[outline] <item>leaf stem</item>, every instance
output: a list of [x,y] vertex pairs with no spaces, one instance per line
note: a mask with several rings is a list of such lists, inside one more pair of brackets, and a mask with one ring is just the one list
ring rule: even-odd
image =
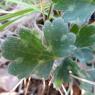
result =
[[22,83],[25,78],[22,78],[13,88],[10,92],[10,93],[15,91],[18,86]]
[[87,83],[95,86],[95,82],[85,79],[79,77],[72,74],[70,74],[70,76],[76,79]]

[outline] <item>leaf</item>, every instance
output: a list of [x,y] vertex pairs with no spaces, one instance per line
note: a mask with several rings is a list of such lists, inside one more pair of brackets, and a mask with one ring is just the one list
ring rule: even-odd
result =
[[[88,92],[92,93],[92,89],[93,85],[88,83],[84,81],[80,81],[80,85],[79,85],[81,90],[82,89],[83,89]],[[83,79],[92,81],[92,79],[90,75],[85,71],[83,73],[82,71],[79,75],[79,77]]]
[[20,39],[18,39],[15,37],[10,37],[8,38],[7,38],[2,46],[2,57],[3,55],[6,59],[13,60],[17,58],[22,56],[24,53],[24,51],[23,51],[25,47],[23,47],[23,43],[21,43]]
[[[90,76],[87,71],[80,68],[76,68],[77,69],[77,75],[80,79],[77,79],[79,82],[80,85],[79,85],[80,89],[84,89],[85,91],[92,93],[92,87],[93,85],[89,83],[87,81],[92,81],[92,77]],[[85,69],[85,68],[84,68]],[[76,75],[75,76],[76,76]],[[74,78],[74,77],[73,77]],[[76,79],[76,78],[75,79]]]
[[0,31],[1,31],[6,28],[11,24],[17,20],[19,19],[19,17],[15,19],[7,22],[1,25],[0,26]]
[[62,36],[62,35],[67,33],[68,32],[68,28],[67,24],[65,24],[63,19],[60,17],[58,18],[57,18],[51,23],[50,21],[46,21],[43,28],[45,36],[47,41],[52,43],[52,40],[56,40],[54,39],[59,40]]
[[87,19],[88,21],[91,15],[95,10],[95,1],[93,0],[77,0],[79,1],[75,0],[70,0],[72,1],[68,0],[52,0],[54,3],[55,9],[62,10],[64,11],[64,15],[63,15],[65,22],[69,22],[73,23],[71,22],[78,23],[82,23],[86,22]]
[[24,14],[30,13],[35,10],[31,9],[33,8],[28,8],[30,9],[25,9],[12,13],[1,16],[0,17],[0,22],[3,21],[5,21],[14,17],[21,16],[26,15]]
[[42,78],[48,79],[49,77],[50,72],[52,68],[53,62],[52,61],[47,63],[44,62],[40,63],[35,67],[33,73],[34,71],[34,75],[35,73],[37,77]]
[[82,63],[86,63],[92,61],[93,57],[93,55],[92,51],[88,48],[83,48],[79,49],[79,48],[74,51],[74,56]]
[[90,75],[94,82],[95,80],[95,69],[93,67],[92,70],[88,71],[89,76]]
[[86,95],[93,95],[95,94],[87,91],[83,94]]
[[87,47],[91,46],[95,44],[95,24],[88,24],[90,25],[86,25],[82,27],[81,28],[78,32],[76,41],[76,45],[79,47]]
[[78,33],[80,27],[76,24],[72,24],[70,31],[76,34]]
[[56,88],[60,88],[60,86],[61,86],[63,82],[70,82],[69,70],[70,72],[71,70],[73,74],[78,74],[78,70],[79,68],[75,62],[68,58],[67,58],[63,60],[63,62],[59,65],[55,71],[54,86],[55,84]]
[[[0,26],[0,30],[2,30],[7,27],[14,22],[21,18],[21,17],[34,12],[39,11],[37,9],[33,8],[27,8],[25,9],[11,13],[1,16],[0,17],[0,22],[2,22],[7,21],[7,22],[1,25]],[[9,21],[8,22],[8,20],[9,20]]]
[[[88,92],[92,93],[92,89],[93,85],[83,82],[82,82],[80,86],[81,89],[83,89]],[[91,95],[91,94],[90,93],[90,95]]]
[[[32,75],[32,72],[34,68],[37,64],[38,63],[34,63],[33,60],[28,60],[30,61],[26,60],[23,60],[23,58],[19,58],[17,59],[12,63],[9,65],[8,69],[9,73],[14,75],[18,77],[20,79],[26,77],[26,78]],[[31,64],[31,62],[32,62],[32,63]]]
[[44,30],[44,34],[47,42],[47,44],[50,48],[51,52],[52,50],[56,56],[68,56],[70,53],[71,55],[71,53],[76,47],[74,45],[76,39],[76,35],[75,34],[68,31],[68,25],[64,23],[64,20],[60,17],[61,18],[57,18],[51,23],[50,21],[46,21],[46,22],[43,29]]
[[[2,53],[3,57],[4,57],[9,60],[13,60],[10,62],[12,62],[10,66],[9,67],[9,72],[13,74],[14,75],[18,76],[20,78],[25,77],[29,77],[27,76],[34,74],[38,74],[40,78],[41,77],[42,77],[46,78],[49,74],[51,70],[53,62],[53,56],[51,52],[47,51],[47,47],[46,49],[42,44],[41,39],[39,39],[35,32],[30,30],[26,28],[21,28],[19,32],[19,33],[18,37],[10,37],[6,39],[2,46]],[[37,71],[33,72],[35,69],[36,67]],[[40,68],[45,67],[42,69]],[[48,69],[45,68],[48,67]]]

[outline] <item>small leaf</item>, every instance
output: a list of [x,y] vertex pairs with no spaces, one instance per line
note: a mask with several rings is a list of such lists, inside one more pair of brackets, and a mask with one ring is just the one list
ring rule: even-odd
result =
[[89,62],[93,59],[93,55],[92,51],[88,48],[82,48],[80,49],[76,49],[74,53],[74,55],[81,63],[85,63]]
[[66,42],[68,44],[74,44],[76,40],[76,35],[73,33],[66,33],[68,34],[64,35],[63,36],[61,39],[61,41]]
[[53,53],[57,56],[61,56],[59,57],[63,56],[67,56],[71,54],[72,52],[76,47],[75,48],[74,44],[76,40],[76,35],[75,34],[68,31],[68,25],[63,22],[65,21],[61,18],[57,18],[51,23],[50,21],[46,21],[46,22],[43,29],[44,31],[45,36],[47,43],[51,49],[52,52],[53,50]]
[[80,27],[76,24],[72,24],[70,31],[76,34],[78,33]]
[[45,36],[47,41],[53,43],[52,41],[55,40],[57,41],[58,40],[64,35],[62,34],[66,34],[68,32],[68,28],[67,24],[65,24],[63,19],[60,17],[58,18],[57,18],[51,23],[50,21],[46,21],[43,28]]
[[95,44],[95,24],[89,24],[91,25],[86,25],[81,28],[78,32],[77,38],[76,41],[76,45],[79,47],[87,47],[91,46]]
[[67,58],[65,59],[64,59],[62,63],[59,65],[55,71],[54,86],[55,84],[56,88],[60,88],[63,82],[70,82],[69,70],[70,71],[72,71],[72,73],[77,75],[78,74],[78,70],[79,68],[75,62],[68,58]]

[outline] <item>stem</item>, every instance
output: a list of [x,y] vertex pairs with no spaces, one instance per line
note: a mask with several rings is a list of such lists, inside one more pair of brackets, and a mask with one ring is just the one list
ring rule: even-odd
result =
[[51,12],[53,3],[51,3],[50,8],[48,14],[47,19],[49,19]]
[[14,92],[18,86],[22,83],[25,78],[21,79],[16,85],[17,86],[14,86],[12,90],[9,92]]
[[90,81],[86,79],[81,78],[72,74],[70,75],[71,77],[76,79],[87,83],[95,86],[95,82],[91,81]]
[[63,95],[62,91],[59,89],[57,90],[59,91],[61,95]]
[[63,84],[62,83],[62,88],[65,94],[66,95],[68,95],[68,93],[65,88]]
[[69,87],[67,93],[69,94],[70,92],[70,95],[73,95],[73,88],[72,90],[73,84],[73,78],[71,78],[71,83],[70,81]]
[[40,95],[44,95],[45,87],[46,87],[45,80],[46,79],[42,78],[43,85],[42,94]]
[[40,5],[41,11],[43,18],[44,23],[45,21],[45,19],[43,7],[43,0],[40,0]]
[[28,82],[26,85],[25,90],[25,95],[27,95],[30,82],[31,78],[32,77],[29,77]]

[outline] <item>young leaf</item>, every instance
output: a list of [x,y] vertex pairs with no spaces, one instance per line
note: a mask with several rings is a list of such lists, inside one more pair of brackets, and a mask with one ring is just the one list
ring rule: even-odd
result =
[[64,59],[62,63],[58,66],[55,72],[54,85],[57,87],[55,88],[60,88],[60,86],[61,86],[63,82],[70,82],[69,70],[70,71],[72,71],[72,73],[77,75],[78,74],[78,70],[79,68],[75,62],[68,58],[67,58],[65,59]]
[[46,22],[43,29],[44,31],[44,33],[47,43],[56,56],[68,56],[75,48],[74,44],[76,39],[76,35],[75,34],[68,31],[68,25],[63,22],[65,21],[61,18],[57,18],[51,23],[50,21],[46,21]]
[[65,24],[63,19],[60,17],[58,18],[57,18],[51,23],[50,21],[46,21],[43,28],[45,36],[47,41],[52,43],[52,40],[58,40],[64,35],[62,34],[66,34],[68,32],[68,28],[67,24]]
[[70,31],[76,34],[78,33],[80,27],[76,24],[72,24],[71,27]]

